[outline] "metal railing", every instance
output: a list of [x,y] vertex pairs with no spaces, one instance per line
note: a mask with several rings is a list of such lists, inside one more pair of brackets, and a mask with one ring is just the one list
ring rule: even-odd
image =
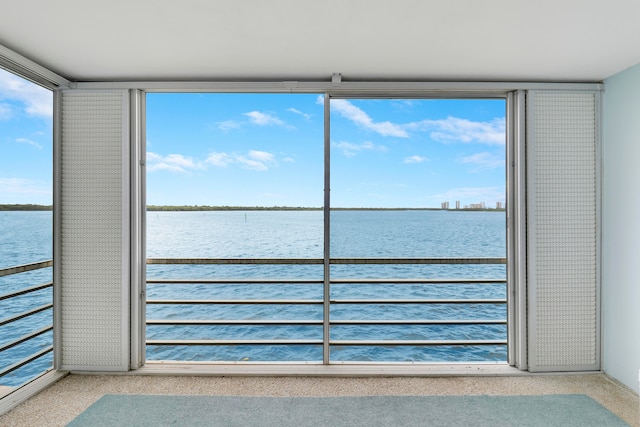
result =
[[[0,345],[0,359],[4,359],[2,356],[4,352],[19,345],[26,343],[54,329],[52,323],[27,333],[9,342]],[[0,367],[0,379],[8,374],[17,370],[53,351],[53,343],[6,367]],[[48,268],[53,266],[53,260],[47,260],[23,265],[0,269],[0,277],[2,277]],[[54,308],[52,299],[50,302],[5,318],[0,319],[0,327],[11,324],[20,320],[32,317],[42,312]],[[51,281],[46,283],[25,288],[0,295],[0,301],[8,301],[21,296],[32,294],[39,291],[54,287]]]
[[[332,339],[329,332],[333,328],[347,326],[506,326],[507,322],[504,318],[406,319],[337,319],[324,315],[319,319],[147,319],[147,326],[286,326],[319,327],[328,332],[318,339],[285,338],[279,339],[149,339],[145,343],[150,346],[262,345],[314,345],[329,348],[339,346],[491,346],[507,344],[506,335],[498,339],[393,339]],[[327,298],[190,299],[148,298],[145,303],[151,305],[200,305],[205,306],[228,305],[257,305],[314,306],[328,309],[323,313],[330,313],[329,307],[356,305],[382,305],[386,306],[421,305],[506,306],[506,291],[503,298],[339,298],[331,296]],[[294,265],[389,265],[457,265],[506,264],[506,258],[333,258],[326,260],[319,258],[230,259],[226,258],[148,258],[147,265]],[[239,284],[256,286],[293,284],[329,287],[335,285],[361,286],[392,285],[397,286],[459,284],[475,285],[506,284],[505,278],[482,279],[464,278],[443,279],[423,278],[326,278],[320,279],[295,279],[251,278],[225,279],[154,278],[146,280],[149,285],[162,284],[173,286],[210,285],[230,285]],[[0,345],[0,356],[7,350],[28,342],[54,329],[51,323]],[[0,378],[53,351],[52,344],[6,367],[0,368]],[[0,269],[0,277],[8,276],[53,267],[53,260]],[[52,301],[40,306],[0,319],[0,327],[34,316],[53,307]],[[0,295],[0,302],[52,288],[52,281]]]
[[[284,320],[266,319],[148,319],[145,324],[152,326],[309,326],[324,327],[323,339],[302,339],[298,338],[276,339],[147,339],[147,346],[216,346],[263,345],[320,345],[324,346],[324,363],[329,363],[329,349],[341,346],[507,346],[506,329],[507,322],[505,318],[403,319],[332,319],[330,308],[339,306],[358,305],[404,306],[408,304],[423,306],[444,305],[477,306],[503,306],[506,318],[506,278],[481,279],[467,278],[458,279],[408,278],[325,278],[323,279],[258,279],[254,278],[220,279],[150,278],[146,280],[149,285],[161,284],[170,286],[211,285],[249,285],[253,286],[290,284],[322,286],[326,289],[336,285],[360,286],[364,285],[423,286],[450,284],[481,286],[491,284],[504,285],[504,297],[496,298],[477,297],[460,298],[339,298],[326,291],[324,298],[282,299],[274,298],[239,299],[207,298],[146,299],[147,305],[196,305],[200,306],[233,305],[305,305],[320,306],[324,307],[322,319],[288,319]],[[293,258],[255,259],[202,258],[148,258],[147,265],[325,265],[432,265],[457,265],[506,264],[506,258],[333,258],[326,260],[320,258],[306,259]],[[505,334],[496,339],[332,339],[329,331],[336,327],[351,326],[466,326],[504,326]]]

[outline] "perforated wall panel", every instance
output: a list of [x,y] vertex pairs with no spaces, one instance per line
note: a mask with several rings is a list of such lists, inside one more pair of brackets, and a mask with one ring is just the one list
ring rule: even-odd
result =
[[125,212],[126,198],[123,193],[128,165],[125,158],[127,105],[126,91],[63,91],[61,101],[59,180],[60,196],[57,208],[59,216],[60,259],[55,261],[60,269],[60,356],[63,369],[119,370],[127,367],[127,342],[124,313],[128,304],[123,288],[126,284],[126,223]]
[[584,370],[599,369],[599,295],[597,239],[598,227],[597,190],[598,98],[596,93],[569,93],[533,92],[528,94],[528,135],[527,140],[528,152],[528,231],[529,251],[528,274],[530,330],[530,370],[537,371]]

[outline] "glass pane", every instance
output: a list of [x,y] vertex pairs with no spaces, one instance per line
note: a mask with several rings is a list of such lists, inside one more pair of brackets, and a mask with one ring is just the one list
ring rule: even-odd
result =
[[[315,95],[267,94],[147,94],[147,257],[185,258],[278,259],[302,258],[319,260],[323,254],[323,108]],[[213,280],[219,283],[176,284],[172,283],[148,284],[148,300],[218,300],[216,304],[147,304],[147,318],[241,322],[246,320],[315,321],[322,316],[322,264],[280,264],[237,265],[149,265],[147,272],[148,279],[182,279]],[[263,361],[280,360],[320,360],[322,352],[313,345],[221,345],[148,346],[148,359]],[[317,322],[312,325],[271,325],[245,324],[178,327],[149,325],[147,339],[238,340],[322,339],[322,328]],[[318,301],[313,304],[276,303],[291,300]],[[269,301],[261,304],[242,303],[256,300]]]
[[376,256],[414,257],[455,256],[505,256],[504,220],[505,190],[505,100],[398,100],[382,99],[360,100],[331,99],[331,200],[332,214],[331,253],[333,257]]
[[[358,258],[359,263],[331,266],[332,320],[347,322],[355,320],[384,320],[387,324],[332,326],[332,340],[344,341],[391,340],[464,340],[471,335],[476,339],[506,339],[506,324],[416,325],[389,325],[388,321],[454,321],[470,319],[500,321],[506,318],[505,303],[470,302],[474,300],[506,299],[506,271],[504,263],[475,265],[469,258],[506,258],[505,173],[505,100],[331,99],[331,219],[330,250],[332,258]],[[406,344],[395,346],[366,346],[361,344],[332,346],[332,359],[340,361],[472,361],[483,355],[484,360],[506,360],[506,345],[478,353],[477,346],[449,345],[445,351]],[[393,258],[463,258],[459,264],[395,264]],[[469,284],[468,280],[491,279],[488,283]],[[379,258],[393,259],[390,264],[375,264]],[[460,304],[450,304],[451,300],[460,300]]]
[[[53,200],[52,192],[53,148],[53,96],[52,92],[6,71],[0,70],[0,269],[43,261],[52,260]],[[52,310],[48,309],[31,316],[0,326],[0,346],[9,344],[52,325]],[[50,330],[0,352],[0,372],[52,346],[54,341]],[[52,286],[38,291],[0,300],[0,321],[52,303]],[[52,282],[52,267],[0,277],[0,295],[7,295],[27,288]],[[40,357],[22,367],[0,376],[0,386],[15,387],[22,385],[52,368],[52,352],[44,352]],[[0,398],[4,390],[0,387]]]

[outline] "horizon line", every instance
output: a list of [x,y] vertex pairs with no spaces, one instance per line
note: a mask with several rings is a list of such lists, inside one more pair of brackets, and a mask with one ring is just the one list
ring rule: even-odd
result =
[[[283,211],[288,210],[306,210],[323,211],[324,207],[288,206],[260,206],[210,205],[146,205],[146,211],[235,211],[268,210],[279,210]],[[330,207],[330,210],[423,210],[466,211],[504,211],[504,208],[493,208],[489,207],[481,208],[448,208],[444,209],[440,207]],[[54,209],[53,205],[27,204],[0,204],[0,211],[49,211]]]

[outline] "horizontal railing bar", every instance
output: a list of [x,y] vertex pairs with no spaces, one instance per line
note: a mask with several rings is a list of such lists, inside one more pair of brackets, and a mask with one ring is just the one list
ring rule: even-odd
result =
[[227,325],[231,326],[242,325],[289,325],[291,326],[320,325],[324,324],[322,320],[257,320],[253,319],[245,320],[170,320],[154,320],[146,320],[146,325],[157,325],[176,326],[187,325],[191,326],[204,325]]
[[[391,300],[385,299],[333,299],[329,302],[333,304],[461,304],[465,305],[476,304],[505,304],[507,299],[395,299]],[[213,305],[217,304],[238,305],[263,305],[267,304],[278,305],[294,305],[317,304],[323,304],[322,300],[226,300],[157,300],[151,299],[146,301],[147,304],[168,305]]]
[[336,346],[448,346],[465,346],[506,345],[508,340],[332,340],[329,345]]
[[[275,325],[296,326],[319,325],[323,324],[323,320],[257,320],[253,319],[245,320],[222,320],[218,319],[214,320],[167,320],[153,319],[146,322],[147,325],[166,326],[181,326],[185,325],[194,326],[218,325],[227,326],[250,325],[262,325],[267,326]],[[439,320],[422,320],[417,319],[413,320],[331,320],[330,325],[506,325],[507,321],[503,319]]]
[[48,303],[50,304],[47,304],[37,308],[6,319],[0,320],[0,326],[2,326],[32,315],[33,315],[51,308],[53,307],[53,303]]
[[51,282],[43,284],[39,285],[38,285],[18,291],[2,295],[0,295],[0,300],[3,300],[12,298],[18,296],[23,295],[34,292],[54,286],[52,282]]
[[184,305],[210,305],[217,304],[240,305],[258,305],[262,304],[285,305],[294,305],[317,304],[323,304],[323,300],[147,300],[145,304],[161,304]]
[[[161,264],[222,265],[295,265],[323,264],[324,260],[321,258],[147,258],[147,265]],[[477,258],[330,258],[330,264],[338,265],[367,264],[506,264],[506,258],[488,258],[481,257]]]
[[425,320],[416,319],[412,320],[331,320],[331,325],[502,325],[506,325],[507,321],[503,319],[482,319],[474,320],[476,319],[468,320],[463,319],[457,320]]
[[174,346],[181,345],[193,346],[204,345],[322,345],[322,340],[281,340],[276,339],[272,340],[147,340],[146,345],[162,345],[166,346],[170,345]]
[[[329,345],[336,346],[444,346],[449,345],[453,346],[506,345],[508,340],[332,340]],[[191,346],[214,345],[321,345],[323,340],[147,340],[146,345],[169,346],[176,346],[180,345]]]
[[[389,278],[385,279],[331,279],[331,284],[353,284],[357,285],[362,284],[495,284],[506,283],[506,279],[410,279]],[[174,284],[178,285],[191,284],[290,284],[323,284],[324,280],[284,279],[148,279],[147,284]]]
[[188,258],[147,258],[147,265],[164,264],[173,264],[212,265],[210,264],[219,265],[262,265],[269,264],[278,265],[287,264],[296,265],[319,264],[323,264],[323,260],[314,258]]
[[147,279],[147,284],[174,284],[178,285],[191,284],[320,284],[324,283],[323,280],[288,279],[276,280],[278,279]]
[[335,265],[352,264],[506,264],[506,258],[331,258],[330,263]]
[[506,304],[507,300],[505,299],[396,299],[392,300],[384,299],[333,299],[329,302],[333,304],[462,304],[466,305],[475,304]]
[[357,285],[362,284],[493,284],[506,283],[506,279],[418,279],[385,278],[381,279],[331,279],[331,284],[353,284]]
[[[464,305],[477,304],[504,304],[508,301],[505,299],[395,299],[391,300],[387,299],[333,299],[329,302],[333,304],[432,304],[460,304]],[[213,305],[217,304],[238,305],[263,305],[267,304],[278,305],[304,305],[323,304],[322,300],[230,300],[226,299],[222,300],[193,300],[189,299],[177,300],[157,300],[151,299],[146,301],[146,304],[167,305]]]
[[5,350],[9,349],[36,337],[54,329],[52,325],[48,325],[40,329],[29,334],[23,336],[15,340],[0,347],[0,353]]
[[53,346],[50,346],[26,358],[21,360],[6,368],[0,371],[0,377],[4,376],[12,372],[33,361],[52,351],[53,351]]
[[44,268],[53,267],[53,260],[47,260],[45,261],[37,262],[33,263],[0,269],[0,277],[16,274],[24,272],[36,270]]

